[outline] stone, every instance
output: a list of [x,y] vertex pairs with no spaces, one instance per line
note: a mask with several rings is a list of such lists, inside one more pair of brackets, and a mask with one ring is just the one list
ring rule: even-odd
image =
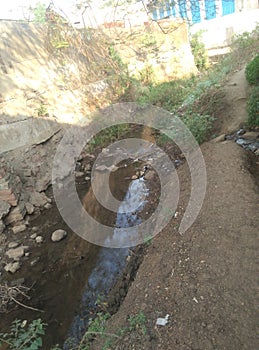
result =
[[15,260],[19,259],[24,256],[25,252],[25,250],[23,246],[20,246],[20,247],[9,249],[10,250],[6,251],[6,255],[11,259],[14,259]]
[[12,224],[23,221],[23,219],[26,214],[26,208],[24,202],[20,202],[18,206],[12,209],[11,210],[7,217],[6,216],[5,222],[7,225]]
[[19,244],[18,242],[11,242],[8,244],[8,248],[11,249],[16,248],[20,245]]
[[252,132],[247,132],[243,135],[242,136],[243,139],[248,140],[254,140],[258,138],[259,136],[259,132],[251,131]]
[[32,239],[36,239],[37,235],[35,232],[34,234],[30,235],[31,240]]
[[12,229],[13,233],[16,234],[17,234],[26,230],[26,225],[24,224],[19,224],[21,225],[14,226]]
[[217,137],[211,140],[211,142],[216,143],[218,143],[224,141],[226,136],[227,135],[224,134],[220,135]]
[[3,221],[1,219],[0,222],[0,234],[2,234],[5,228],[5,225]]
[[6,264],[4,268],[6,272],[9,272],[13,274],[21,268],[21,264],[19,262],[15,262],[13,263],[8,263],[7,266]]
[[16,206],[18,203],[18,199],[11,189],[3,189],[1,190],[0,191],[0,199],[7,202],[12,206]]
[[28,202],[25,204],[27,212],[29,215],[33,214],[34,210],[34,206],[30,203]]
[[46,190],[49,186],[51,182],[51,175],[47,174],[45,176],[37,181],[35,188],[37,192],[42,192]]
[[86,176],[85,179],[86,181],[90,181],[92,179],[90,177]]
[[67,232],[65,230],[59,229],[55,231],[54,231],[51,236],[52,243],[53,242],[58,242],[65,238],[67,236]]
[[52,206],[50,203],[46,203],[44,206],[45,209],[49,209],[53,207]]
[[138,178],[138,176],[136,175],[134,175],[130,178],[133,180],[139,179]]
[[40,193],[36,191],[35,191],[30,194],[30,199],[29,201],[33,206],[38,207],[44,207],[45,204],[48,203],[48,199],[45,193]]
[[150,170],[145,174],[144,179],[147,180],[153,180],[156,174],[156,172],[152,170]]
[[40,243],[38,244],[43,243],[43,237],[41,236],[37,236],[35,239],[36,243]]
[[0,199],[0,219],[1,219],[7,215],[9,213],[11,206],[9,203]]
[[83,177],[84,176],[84,172],[77,171],[76,170],[75,175],[78,179],[78,177]]
[[258,149],[253,153],[257,156],[259,156],[259,149]]

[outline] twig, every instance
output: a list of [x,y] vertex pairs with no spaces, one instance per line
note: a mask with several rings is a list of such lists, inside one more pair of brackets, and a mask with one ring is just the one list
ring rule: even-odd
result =
[[19,305],[25,308],[30,309],[34,311],[40,312],[43,313],[44,311],[39,309],[28,306],[20,302],[13,297],[11,297],[11,300],[18,304]]

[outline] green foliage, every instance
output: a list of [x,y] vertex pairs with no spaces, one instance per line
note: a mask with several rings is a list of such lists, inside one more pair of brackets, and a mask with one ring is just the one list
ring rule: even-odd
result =
[[4,343],[8,345],[11,350],[36,350],[42,347],[42,337],[45,333],[44,329],[46,326],[41,319],[37,319],[32,321],[32,322],[28,324],[27,321],[17,320],[13,321],[11,328],[9,333],[0,333],[0,345],[1,347]]
[[44,116],[48,115],[48,110],[46,106],[45,104],[44,106],[43,102],[39,107],[37,111],[38,116]]
[[138,96],[138,103],[148,103],[156,106],[161,107],[171,112],[174,111],[177,106],[180,106],[186,97],[186,91],[188,88],[188,82],[187,84],[182,80],[176,80],[172,81],[154,85],[150,85],[148,89],[143,91],[143,93]]
[[119,67],[125,68],[125,66],[118,52],[115,48],[114,45],[110,45],[108,49],[109,53],[110,56],[113,61],[117,63]]
[[31,8],[31,12],[32,12],[34,16],[34,20],[33,21],[37,23],[45,23],[46,21],[45,12],[46,14],[46,5],[39,2],[37,2],[34,8]]
[[153,65],[145,65],[145,67],[141,70],[139,72],[140,80],[143,84],[145,87],[145,85],[149,85],[154,83],[154,70],[152,66]]
[[95,149],[95,148],[99,146],[103,147],[108,144],[118,139],[129,130],[129,128],[128,124],[119,124],[104,129],[94,136],[89,142],[87,147],[90,153],[91,152]]
[[156,45],[157,42],[155,36],[151,33],[146,33],[143,37],[141,41],[141,43],[142,43],[144,47],[148,47]]
[[204,44],[201,40],[202,31],[199,31],[193,35],[190,41],[190,43],[192,51],[194,58],[195,64],[199,70],[203,70],[208,68],[209,64],[208,56],[207,51]]
[[259,86],[254,86],[250,94],[249,98],[247,102],[248,121],[248,124],[253,127],[255,126],[259,126]]
[[259,53],[254,59],[247,64],[245,71],[247,81],[252,85],[255,84],[255,85],[259,85]]
[[129,324],[129,330],[131,331],[140,330],[144,335],[147,333],[146,322],[147,321],[146,317],[142,311],[140,311],[137,315],[133,316],[130,316],[128,320]]
[[[200,144],[205,140],[209,130],[211,129],[214,118],[208,115],[202,115],[198,113],[186,112],[182,118],[183,121],[198,143]],[[188,136],[187,134],[187,138],[188,140]]]

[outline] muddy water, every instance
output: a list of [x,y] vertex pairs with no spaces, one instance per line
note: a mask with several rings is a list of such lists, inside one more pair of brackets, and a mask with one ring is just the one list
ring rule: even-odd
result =
[[[40,247],[35,247],[30,250],[31,254],[24,263],[22,269],[15,274],[15,278],[25,278],[25,286],[33,286],[29,293],[31,299],[24,301],[26,304],[42,310],[42,313],[19,307],[13,309],[10,313],[0,315],[0,329],[4,331],[8,329],[11,322],[16,318],[29,320],[40,318],[48,324],[43,349],[49,349],[55,344],[64,344],[64,349],[70,349],[64,342],[68,338],[72,338],[73,343],[77,343],[86,328],[88,321],[95,309],[96,302],[99,297],[107,294],[123,271],[125,267],[129,249],[115,249],[101,248],[85,241],[72,232],[63,221],[57,209],[53,207],[31,222],[31,227],[37,227],[37,234],[44,236],[44,244]],[[136,171],[138,164],[123,166],[110,177],[110,185],[112,193],[119,199],[124,198],[124,208],[112,217],[109,212],[100,209],[91,189],[84,183],[79,183],[78,192],[84,206],[98,219],[114,226],[114,234],[116,234],[116,227],[124,227],[133,226],[139,222],[138,212],[129,216],[121,212],[131,208],[132,201],[140,203],[139,210],[144,205],[148,192],[143,178],[131,181],[131,177]],[[64,228],[68,233],[67,238],[59,243],[52,243],[50,239],[51,233],[58,228]],[[29,231],[28,237],[33,233]]]

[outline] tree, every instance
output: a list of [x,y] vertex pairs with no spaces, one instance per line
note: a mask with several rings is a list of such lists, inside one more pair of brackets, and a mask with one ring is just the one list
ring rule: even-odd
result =
[[31,6],[30,10],[33,14],[34,18],[33,21],[39,23],[45,23],[46,21],[46,15],[45,17],[47,6],[45,4],[38,2],[37,2],[36,6],[32,8]]

